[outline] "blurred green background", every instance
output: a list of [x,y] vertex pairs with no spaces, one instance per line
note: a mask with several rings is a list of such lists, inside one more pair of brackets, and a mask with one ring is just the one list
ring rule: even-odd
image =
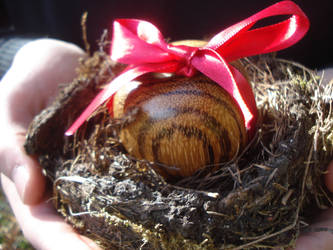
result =
[[19,249],[17,250],[24,249],[34,249],[27,241],[24,237],[9,206],[5,196],[1,188],[0,190],[0,250],[12,250]]

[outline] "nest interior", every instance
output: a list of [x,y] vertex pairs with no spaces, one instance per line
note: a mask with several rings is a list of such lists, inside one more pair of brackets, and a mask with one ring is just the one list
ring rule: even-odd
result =
[[37,156],[53,188],[53,198],[56,209],[81,233],[90,237],[107,249],[213,249],[217,248],[230,249],[286,247],[293,244],[302,230],[307,229],[317,211],[332,207],[332,195],[327,191],[322,178],[328,162],[332,159],[333,125],[332,102],[333,84],[323,85],[315,73],[299,64],[276,58],[272,55],[242,59],[242,63],[247,72],[255,94],[260,116],[257,133],[247,147],[236,159],[222,164],[214,172],[210,166],[188,178],[173,180],[166,180],[156,173],[149,162],[134,159],[127,155],[117,137],[124,120],[114,120],[109,117],[106,107],[101,107],[73,137],[65,137],[63,133],[88,104],[104,84],[109,82],[123,66],[111,62],[103,51],[98,51],[88,59],[82,60],[77,77],[71,84],[63,86],[56,101],[35,118],[30,127],[25,146],[27,152]]

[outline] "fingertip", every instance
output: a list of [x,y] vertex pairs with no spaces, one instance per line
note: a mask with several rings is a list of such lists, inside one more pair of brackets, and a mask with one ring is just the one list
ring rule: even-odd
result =
[[79,235],[79,237],[88,247],[89,248],[93,250],[99,250],[101,249],[94,241],[87,237],[82,235]]
[[325,183],[329,191],[333,192],[333,161],[331,161],[328,166],[327,169],[327,170],[324,177],[325,181]]
[[24,204],[29,205],[34,205],[39,203],[44,199],[46,187],[46,179],[42,172],[41,168],[37,165],[31,166],[28,165],[27,167],[30,175],[30,179],[26,186],[24,195],[22,196],[22,200]]
[[43,199],[45,191],[46,181],[38,164],[32,160],[24,161],[28,164],[17,166],[13,171],[12,179],[15,185],[18,193],[23,203],[27,205],[34,205],[40,203]]
[[2,186],[15,215],[25,236],[36,249],[69,249],[100,250],[96,243],[84,236],[80,235],[74,230],[72,226],[66,223],[63,218],[58,215],[50,202],[44,200],[44,201],[33,206],[23,204],[19,196],[16,187],[10,178],[0,173],[1,181]]

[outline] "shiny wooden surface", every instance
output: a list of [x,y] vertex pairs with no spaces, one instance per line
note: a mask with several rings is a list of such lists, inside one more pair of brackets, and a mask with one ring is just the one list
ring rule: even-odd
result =
[[141,82],[135,80],[119,91],[114,98],[113,111],[115,119],[131,112],[134,117],[121,129],[120,138],[129,154],[139,159],[144,159],[172,167],[159,168],[160,172],[165,172],[169,175],[188,176],[206,165],[224,162],[233,158],[247,143],[247,135],[242,114],[232,98],[217,84],[203,75],[198,75],[191,78],[181,77],[147,77]]

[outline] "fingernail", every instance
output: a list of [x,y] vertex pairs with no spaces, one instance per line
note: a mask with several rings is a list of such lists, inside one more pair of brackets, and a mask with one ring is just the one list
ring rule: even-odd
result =
[[27,183],[29,178],[29,174],[27,168],[24,166],[19,166],[15,168],[13,172],[13,180],[15,184],[17,191],[22,201],[24,201],[26,188]]

